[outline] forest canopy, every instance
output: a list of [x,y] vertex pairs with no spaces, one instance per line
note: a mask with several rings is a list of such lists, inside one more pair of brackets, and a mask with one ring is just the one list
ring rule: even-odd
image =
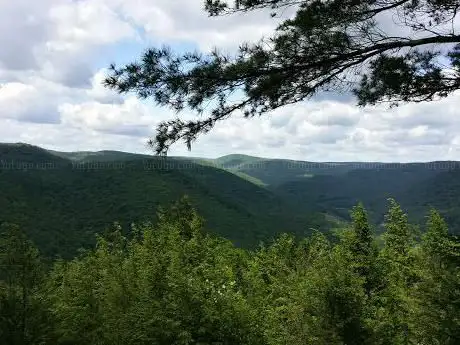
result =
[[356,206],[351,213],[352,222],[337,232],[336,241],[328,240],[320,231],[302,240],[284,233],[272,242],[250,251],[234,247],[230,241],[203,232],[203,221],[190,204],[182,201],[160,214],[158,223],[135,226],[128,239],[116,224],[110,233],[98,237],[96,248],[83,252],[72,261],[57,260],[50,269],[45,270],[37,250],[15,225],[6,225],[0,243],[0,336],[4,345],[40,344],[159,345],[224,344],[273,345],[296,344],[328,345],[431,344],[455,345],[460,343],[460,253],[458,239],[449,235],[446,224],[435,210],[428,215],[425,235],[420,237],[417,229],[408,222],[407,216],[394,200],[390,200],[385,222],[386,231],[381,240],[375,236],[363,205]]
[[158,154],[166,154],[170,146],[178,141],[184,141],[189,149],[198,136],[211,130],[217,122],[239,113],[248,118],[264,114],[281,107],[306,100],[318,93],[326,91],[353,93],[359,105],[363,106],[386,102],[395,105],[405,102],[431,101],[445,97],[459,88],[460,38],[456,31],[457,12],[460,2],[449,0],[376,0],[370,1],[348,0],[237,0],[233,1],[205,0],[204,8],[209,16],[239,15],[245,12],[260,11],[276,18],[288,8],[296,13],[279,24],[271,37],[262,38],[259,42],[242,42],[236,54],[224,54],[217,50],[207,53],[197,52],[177,53],[166,47],[147,49],[138,61],[119,67],[113,64],[103,84],[121,93],[133,92],[141,98],[152,98],[157,105],[168,107],[178,112],[188,109],[201,116],[194,120],[185,121],[180,118],[160,123],[150,143]]

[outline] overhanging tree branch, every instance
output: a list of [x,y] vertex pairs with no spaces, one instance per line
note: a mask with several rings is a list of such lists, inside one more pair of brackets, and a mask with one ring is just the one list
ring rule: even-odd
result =
[[[140,98],[153,98],[158,105],[169,107],[178,113],[187,108],[206,118],[202,120],[184,122],[179,119],[161,123],[157,130],[156,136],[151,142],[158,154],[166,154],[169,147],[179,140],[184,140],[189,149],[199,134],[207,133],[217,122],[228,118],[238,112],[247,117],[260,115],[286,105],[302,101],[323,90],[339,90],[342,85],[358,84],[353,91],[361,106],[383,102],[419,102],[445,96],[458,88],[459,49],[460,37],[452,32],[444,34],[431,34],[437,26],[442,25],[443,19],[456,14],[457,8],[442,1],[392,1],[388,0],[362,1],[351,0],[307,1],[272,0],[241,0],[233,10],[243,11],[261,8],[278,8],[293,5],[299,6],[296,15],[279,26],[271,39],[254,44],[243,44],[235,56],[222,55],[217,50],[207,55],[200,53],[174,54],[169,48],[149,49],[143,55],[141,61],[119,68],[112,66],[104,84],[120,93],[135,92]],[[419,38],[387,36],[380,28],[376,19],[378,15],[387,11],[395,11],[409,19],[406,23],[424,23],[430,18],[436,24],[408,24],[410,29],[419,31],[425,27],[426,37]],[[446,56],[452,63],[448,76],[438,61],[439,52],[432,52],[432,46],[455,45]],[[215,16],[229,10],[229,5],[221,1],[206,1],[206,8],[209,12],[214,5]],[[354,75],[362,80],[357,84],[348,75]],[[231,101],[237,96],[241,101]]]

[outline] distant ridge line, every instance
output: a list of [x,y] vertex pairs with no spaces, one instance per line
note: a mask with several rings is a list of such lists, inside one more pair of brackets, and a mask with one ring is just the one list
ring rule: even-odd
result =
[[[215,158],[179,156],[167,156],[166,158],[174,159],[195,160],[203,161],[221,166],[246,166],[257,163],[262,164],[268,162],[285,162],[291,164],[297,164],[316,165],[316,167],[321,164],[333,166],[350,165],[357,167],[364,167],[373,168],[381,166],[389,167],[393,165],[398,167],[405,166],[426,164],[430,165],[441,164],[449,164],[453,167],[460,167],[460,161],[454,160],[443,160],[421,161],[402,162],[392,161],[394,162],[371,161],[312,161],[296,159],[274,158],[269,158],[257,156],[253,156],[244,154],[229,154]],[[27,143],[21,142],[6,142],[0,144],[0,146],[21,147],[35,148],[63,158],[63,155],[86,155],[88,156],[109,154],[129,156],[151,158],[160,158],[153,154],[114,150],[98,150],[92,151],[88,150],[76,151],[62,151],[50,149]],[[238,164],[227,164],[223,161],[230,160],[236,160],[240,159],[253,160],[250,162],[242,162]],[[68,159],[69,157],[64,157]]]

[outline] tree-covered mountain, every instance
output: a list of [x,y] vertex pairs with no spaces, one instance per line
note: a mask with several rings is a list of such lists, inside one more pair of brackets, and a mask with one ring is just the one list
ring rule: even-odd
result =
[[191,160],[175,158],[162,158],[104,151],[95,153],[62,153],[50,152],[34,146],[22,144],[2,144],[1,148],[0,191],[0,222],[14,223],[22,226],[40,248],[50,255],[73,255],[76,249],[94,242],[94,233],[100,232],[117,220],[127,227],[132,222],[155,220],[157,208],[187,195],[207,221],[206,227],[242,246],[254,246],[262,240],[268,240],[284,230],[301,235],[309,233],[312,227],[324,226],[326,222],[323,215],[310,213],[265,189],[222,169],[199,164]]
[[348,218],[348,210],[360,200],[368,207],[371,218],[374,223],[381,223],[386,209],[386,200],[391,197],[396,198],[404,208],[411,214],[412,220],[417,223],[424,222],[424,217],[431,207],[435,207],[447,220],[451,226],[458,225],[460,220],[460,213],[457,206],[460,193],[460,169],[452,164],[447,162],[443,163],[439,162],[436,169],[434,163],[428,164],[421,163],[394,165],[384,165],[379,168],[359,168],[340,174],[332,175],[314,175],[307,179],[298,179],[281,184],[272,188],[275,193],[287,199],[309,204],[311,210],[319,211],[323,210],[340,217]]
[[0,222],[18,223],[47,254],[72,254],[77,248],[94,243],[94,232],[101,232],[114,221],[119,221],[127,228],[130,223],[156,219],[156,209],[187,194],[207,222],[207,227],[238,245],[253,246],[282,232],[289,232],[303,236],[315,228],[328,229],[335,225],[329,219],[349,220],[349,209],[361,201],[368,208],[372,223],[381,224],[389,197],[394,197],[411,215],[413,222],[422,223],[430,207],[438,209],[455,232],[460,222],[460,211],[458,203],[460,192],[460,171],[456,162],[415,163],[408,164],[378,163],[321,163],[232,155],[211,159],[172,157],[165,158],[114,151],[84,152],[62,152],[50,151],[26,144],[1,144],[0,149]]
[[302,180],[313,175],[335,175],[344,173],[354,169],[360,164],[353,163],[315,162],[281,159],[273,159],[241,155],[233,155],[233,154],[218,158],[212,161],[215,165],[223,168],[238,174],[243,174],[255,178],[264,185],[273,187],[295,180]]
[[64,152],[63,152],[51,150],[47,151],[59,157],[76,162],[102,161],[120,161],[140,159],[148,159],[153,157],[150,155],[129,153],[127,152],[105,150],[96,152],[90,151]]
[[[339,165],[329,173],[310,171],[287,182],[272,185],[250,182],[251,175],[241,172],[241,161],[228,171],[212,160],[142,156],[110,151],[75,153],[50,152],[30,145],[0,145],[0,338],[7,345],[44,344],[64,345],[73,344],[258,344],[262,345],[303,344],[458,344],[460,339],[459,304],[459,239],[448,232],[458,232],[459,171],[454,163],[391,165]],[[408,208],[420,214],[430,206],[440,207],[454,225],[449,228],[438,211],[427,212],[422,236],[404,211]],[[376,233],[362,204],[353,207],[347,224],[339,220],[348,217],[347,205],[363,201],[372,207],[371,217],[378,223],[384,222]],[[405,200],[406,207],[385,198],[392,195]],[[283,173],[280,160],[275,165],[277,173]],[[236,163],[237,159],[224,158],[219,161]],[[259,240],[272,240],[256,248]],[[63,256],[65,260],[52,260],[55,255]],[[79,247],[86,250],[76,256]],[[291,170],[281,178],[288,179]]]
[[387,205],[387,199],[391,197],[396,198],[405,209],[409,211],[412,221],[422,224],[427,211],[432,207],[437,208],[454,230],[460,225],[460,207],[458,203],[460,192],[460,162],[450,161],[441,161],[421,163],[344,162],[313,162],[278,159],[269,159],[240,155],[229,155],[214,160],[215,164],[238,175],[243,174],[258,181],[269,190],[289,201],[304,205],[310,211],[322,212],[349,220],[349,209],[361,201],[365,204],[374,223],[381,224]]
[[157,224],[136,225],[130,237],[125,237],[119,227],[115,226],[97,239],[97,245],[71,260],[57,260],[45,266],[39,252],[19,227],[12,225],[0,226],[0,339],[4,345],[26,345],[35,344],[58,345],[114,344],[133,345],[215,345],[284,345],[288,344],[317,345],[382,345],[427,344],[459,345],[460,340],[460,241],[448,233],[448,227],[436,211],[431,211],[424,227],[425,234],[420,237],[404,212],[394,200],[390,200],[385,219],[384,234],[377,238],[362,205],[354,207],[351,214],[352,222],[339,229],[333,242],[319,231],[300,240],[286,233],[264,246],[250,250],[235,247],[227,240],[204,232],[202,217],[183,199],[161,213]]

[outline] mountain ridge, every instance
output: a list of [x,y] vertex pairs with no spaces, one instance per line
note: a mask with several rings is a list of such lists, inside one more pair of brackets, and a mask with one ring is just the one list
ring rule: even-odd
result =
[[[71,160],[43,149],[29,145],[0,145],[0,160],[24,161],[18,167],[4,166],[0,170],[0,223],[18,223],[48,255],[73,255],[79,247],[85,247],[94,243],[94,234],[102,231],[114,221],[120,221],[126,229],[132,222],[155,221],[157,208],[172,203],[186,194],[206,221],[207,229],[231,240],[236,244],[244,247],[257,245],[261,241],[269,240],[280,232],[289,231],[302,236],[309,232],[309,228],[321,226],[327,223],[320,213],[311,214],[276,195],[272,192],[222,169],[197,163],[183,158],[170,158],[129,159],[125,156],[119,161],[120,155],[104,152],[90,156],[88,161],[85,153],[80,161]],[[56,165],[42,165],[54,160]]]
[[[334,166],[353,165],[357,167],[362,166],[390,166],[394,165],[401,166],[414,165],[453,164],[460,167],[460,161],[456,160],[435,160],[421,161],[399,162],[395,161],[391,162],[373,161],[315,161],[296,159],[276,158],[272,158],[235,153],[231,153],[215,158],[199,157],[177,156],[169,156],[166,158],[213,161],[217,164],[225,165],[226,161],[238,159],[243,159],[248,162],[257,161],[281,161],[289,163],[321,164]],[[23,142],[10,142],[0,143],[0,147],[27,147],[49,152],[59,157],[72,156],[78,154],[85,158],[85,155],[93,156],[112,155],[119,154],[133,157],[153,158],[159,156],[152,154],[115,150],[111,150],[105,149],[92,151],[88,150],[74,151],[63,151],[44,148],[40,146]]]
[[52,254],[59,254],[62,246],[75,250],[73,243],[83,246],[91,241],[95,232],[100,231],[114,221],[122,221],[127,227],[128,223],[154,219],[156,207],[172,202],[187,194],[208,222],[208,228],[242,246],[252,246],[285,231],[303,235],[311,228],[320,228],[327,232],[337,223],[349,220],[349,210],[359,202],[363,202],[369,213],[372,222],[379,225],[383,223],[389,197],[395,198],[409,214],[413,222],[423,225],[428,208],[436,207],[456,232],[460,232],[460,207],[458,203],[460,192],[460,162],[450,161],[415,162],[411,163],[314,162],[264,158],[237,154],[228,155],[217,158],[162,157],[110,150],[74,152],[64,152],[49,150],[29,144],[16,143],[12,144],[0,144],[0,222],[20,222],[36,235],[35,240],[39,240],[38,231],[43,234],[42,246],[48,246],[47,231],[56,239],[49,247]]

